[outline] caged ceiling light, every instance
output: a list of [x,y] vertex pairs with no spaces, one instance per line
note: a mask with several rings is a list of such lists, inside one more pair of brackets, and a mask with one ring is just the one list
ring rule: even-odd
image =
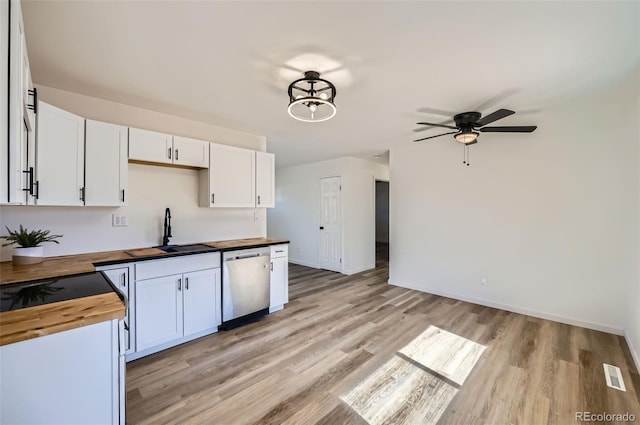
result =
[[334,103],[334,99],[336,95],[336,89],[334,85],[327,80],[320,78],[320,74],[315,71],[308,71],[304,73],[304,78],[296,80],[289,85],[288,89],[288,93],[290,101],[288,108],[288,113],[295,119],[306,122],[321,122],[331,119],[336,113],[336,107]]

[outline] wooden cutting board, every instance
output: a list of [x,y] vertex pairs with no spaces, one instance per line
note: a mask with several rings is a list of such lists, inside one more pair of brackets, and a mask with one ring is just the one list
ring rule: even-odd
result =
[[165,252],[157,248],[142,248],[140,249],[136,249],[125,251],[128,254],[134,257],[150,256],[166,254]]

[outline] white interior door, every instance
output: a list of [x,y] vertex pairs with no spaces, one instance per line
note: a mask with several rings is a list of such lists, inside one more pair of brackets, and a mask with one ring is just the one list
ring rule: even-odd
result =
[[319,267],[325,269],[340,272],[342,271],[342,238],[341,225],[342,219],[341,196],[341,177],[320,178],[320,252]]

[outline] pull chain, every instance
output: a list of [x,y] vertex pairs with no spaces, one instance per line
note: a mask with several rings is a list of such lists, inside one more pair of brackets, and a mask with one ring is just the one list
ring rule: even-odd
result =
[[464,145],[463,150],[463,165],[466,164],[466,155],[467,157],[466,145]]
[[468,166],[470,165],[469,156],[469,146],[467,145],[465,145],[466,151],[466,165]]

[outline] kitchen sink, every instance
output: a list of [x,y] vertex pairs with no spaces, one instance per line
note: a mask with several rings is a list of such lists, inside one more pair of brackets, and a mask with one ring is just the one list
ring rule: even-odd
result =
[[189,252],[200,252],[215,251],[215,248],[202,244],[191,244],[187,245],[171,245],[159,246],[153,247],[168,253]]

